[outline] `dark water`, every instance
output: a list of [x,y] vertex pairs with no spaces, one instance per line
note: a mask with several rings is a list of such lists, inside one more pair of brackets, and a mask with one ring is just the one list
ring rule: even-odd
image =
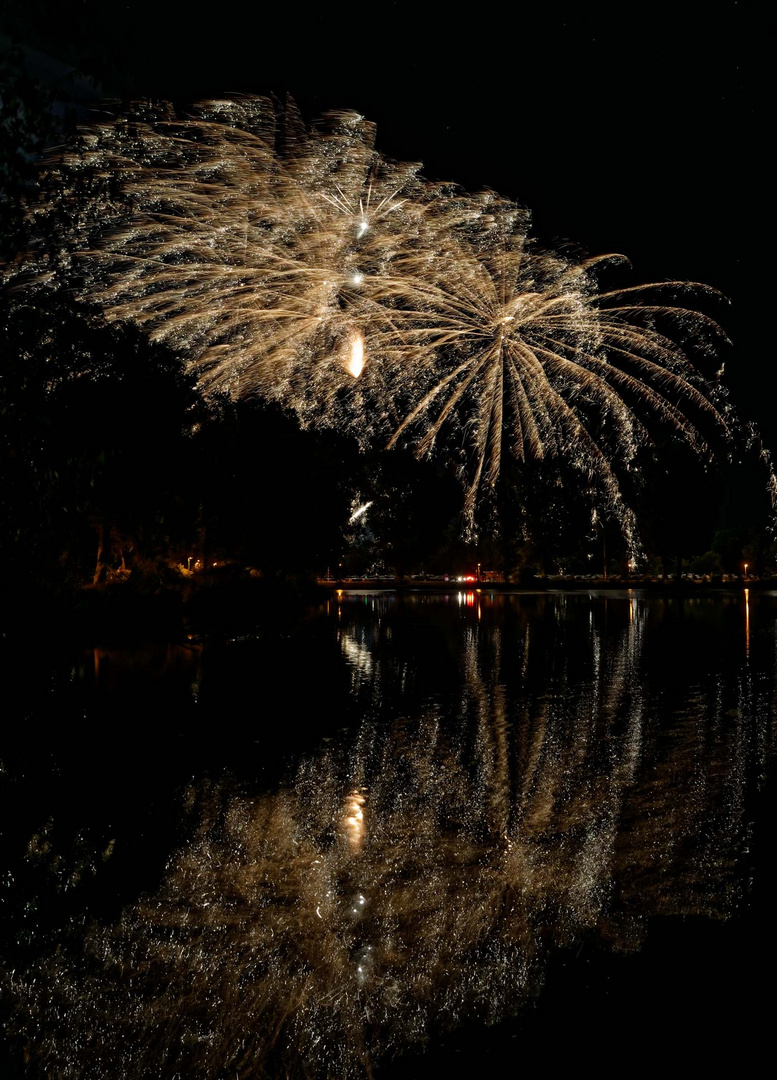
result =
[[8,1046],[0,1075],[69,1078],[441,1077],[584,1065],[606,1072],[634,1066],[746,1065],[769,1047],[774,951],[774,754],[777,735],[777,595],[736,592],[685,599],[623,594],[343,594],[278,638],[85,651],[40,639],[4,649],[6,702],[13,700],[0,754],[3,803],[2,953],[0,971]]

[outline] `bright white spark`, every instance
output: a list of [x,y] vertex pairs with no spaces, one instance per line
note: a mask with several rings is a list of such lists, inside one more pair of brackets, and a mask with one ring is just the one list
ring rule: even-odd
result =
[[362,373],[365,364],[364,343],[361,334],[356,334],[351,341],[350,353],[347,365],[347,369],[354,379],[358,379]]
[[359,506],[351,515],[348,522],[349,525],[354,523],[365,514],[368,509],[372,504],[372,500],[371,500]]

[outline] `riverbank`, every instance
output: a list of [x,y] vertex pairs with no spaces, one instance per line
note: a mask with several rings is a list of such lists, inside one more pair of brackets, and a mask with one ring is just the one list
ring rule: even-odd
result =
[[399,579],[395,578],[359,577],[335,579],[318,579],[318,585],[328,590],[388,589],[398,591],[418,590],[438,592],[464,591],[532,591],[596,589],[605,590],[638,589],[653,592],[692,593],[746,588],[760,591],[777,589],[777,578],[758,578],[730,575],[707,577],[684,575],[680,578],[653,578],[634,576],[626,577],[612,576],[608,577],[551,575],[545,576],[526,575],[515,581],[479,579],[475,577],[425,578],[419,576]]
[[66,635],[86,644],[158,640],[177,641],[202,637],[224,637],[283,633],[298,622],[308,609],[340,591],[391,591],[399,594],[419,592],[438,594],[466,592],[483,593],[638,590],[645,593],[687,596],[746,589],[759,593],[777,589],[777,579],[682,579],[547,577],[528,576],[517,582],[422,578],[384,578],[314,579],[301,575],[294,578],[266,577],[235,573],[193,576],[179,583],[140,581],[53,591],[40,585],[17,587],[6,592],[0,619],[0,630],[4,637]]

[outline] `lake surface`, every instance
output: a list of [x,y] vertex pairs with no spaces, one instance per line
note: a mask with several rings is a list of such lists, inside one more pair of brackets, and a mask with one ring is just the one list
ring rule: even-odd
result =
[[41,639],[6,645],[2,653],[7,703],[17,695],[0,753],[3,804],[2,953],[0,976],[9,1041],[0,1075],[68,1078],[447,1077],[499,1066],[507,1053],[516,1073],[526,1067],[627,1067],[628,1062],[746,1065],[769,1045],[773,1001],[777,594],[739,591],[682,598],[624,592],[488,593],[338,593],[294,627],[228,641],[84,650]]

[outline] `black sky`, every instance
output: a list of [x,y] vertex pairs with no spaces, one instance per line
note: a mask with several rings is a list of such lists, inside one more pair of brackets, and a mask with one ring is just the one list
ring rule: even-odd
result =
[[161,96],[185,102],[229,92],[292,94],[309,120],[330,108],[354,108],[378,124],[378,149],[388,157],[423,162],[425,176],[459,182],[470,190],[489,186],[530,207],[538,239],[569,239],[590,253],[618,251],[632,259],[635,282],[668,278],[701,281],[719,288],[732,302],[718,313],[737,347],[727,359],[727,380],[747,411],[766,429],[771,428],[771,358],[768,342],[768,287],[763,272],[772,244],[766,161],[771,112],[760,60],[767,31],[750,6],[726,0],[715,8],[706,3],[590,4],[422,3],[257,4],[211,3],[201,15],[192,4],[140,1],[104,6],[92,0],[32,0],[10,22],[10,29],[33,46],[77,65],[98,80],[101,93],[120,97]]

